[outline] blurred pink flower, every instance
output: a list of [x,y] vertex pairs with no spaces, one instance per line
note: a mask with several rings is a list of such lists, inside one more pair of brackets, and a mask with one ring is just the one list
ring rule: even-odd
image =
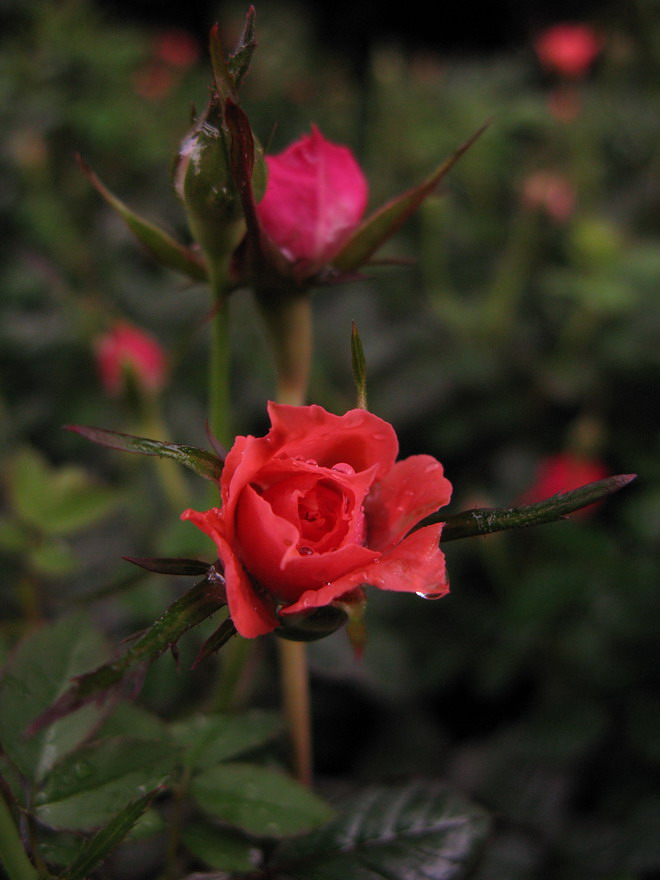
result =
[[196,63],[200,55],[200,48],[196,39],[187,31],[179,29],[172,29],[157,35],[154,41],[154,54],[162,62],[176,68],[187,68]]
[[[604,463],[596,458],[590,458],[565,451],[543,458],[539,464],[534,483],[518,500],[517,504],[531,504],[546,499],[553,495],[570,491],[592,482],[604,479],[611,475]],[[600,501],[574,512],[574,516],[591,515]]]
[[585,24],[569,23],[560,23],[545,30],[534,40],[534,48],[541,64],[549,70],[570,78],[579,79],[585,76],[602,48],[603,42],[591,26]]
[[95,353],[101,381],[106,392],[112,396],[118,396],[125,388],[127,375],[133,379],[141,390],[150,393],[157,393],[164,387],[167,373],[167,363],[165,354],[159,343],[148,333],[126,322],[118,322],[112,329],[97,340],[95,347]]
[[523,181],[522,194],[523,205],[529,208],[542,210],[552,219],[558,222],[563,222],[569,218],[575,209],[575,191],[570,181],[559,173],[551,171],[538,171],[531,174]]
[[314,125],[310,134],[299,139],[278,155],[266,157],[268,180],[265,195],[257,207],[259,219],[265,231],[289,261],[321,265],[330,263],[360,222],[366,208],[368,193],[368,183],[350,149],[327,141]]
[[176,83],[177,78],[170,68],[159,62],[150,62],[133,73],[133,84],[135,92],[141,97],[150,101],[157,101],[169,94]]

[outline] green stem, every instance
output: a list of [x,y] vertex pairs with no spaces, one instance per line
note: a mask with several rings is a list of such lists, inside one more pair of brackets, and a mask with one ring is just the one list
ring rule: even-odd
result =
[[[304,405],[307,394],[312,348],[312,325],[311,304],[309,295],[280,300],[279,308],[268,311],[269,328],[273,336],[277,374],[278,402],[296,406]],[[280,676],[284,708],[292,746],[294,773],[299,782],[311,787],[313,770],[309,675],[305,643],[278,638],[278,648],[280,660]]]
[[305,643],[278,638],[278,648],[280,657],[281,679],[284,706],[290,733],[294,759],[294,771],[297,779],[305,785],[310,786],[312,782],[312,746],[310,700],[309,678]]
[[230,352],[229,307],[226,273],[217,267],[211,273],[211,287],[213,295],[213,313],[211,323],[211,343],[209,385],[209,425],[213,434],[225,448],[230,448],[232,441],[230,394]]
[[[165,458],[158,457],[154,464],[164,494],[173,510],[179,511],[189,505],[186,483],[179,463]],[[143,396],[141,402],[142,415],[140,428],[138,433],[150,438],[164,438],[168,435],[158,400],[151,396]]]
[[297,406],[305,403],[309,378],[313,341],[311,298],[309,292],[296,292],[285,295],[275,292],[264,291],[259,294],[261,308],[271,340],[275,361],[277,388],[276,398],[279,403]]
[[38,872],[30,861],[23,847],[19,834],[8,806],[2,794],[0,794],[0,862],[3,866],[10,880],[37,880]]

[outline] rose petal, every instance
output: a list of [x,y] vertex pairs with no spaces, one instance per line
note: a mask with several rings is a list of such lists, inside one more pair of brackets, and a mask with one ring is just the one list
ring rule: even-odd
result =
[[225,585],[230,616],[239,634],[247,638],[253,638],[270,632],[278,626],[278,622],[270,603],[257,594],[250,579],[225,538],[222,511],[215,508],[201,513],[191,509],[185,511],[180,517],[184,520],[189,520],[214,541],[224,568]]
[[244,564],[254,577],[268,591],[287,601],[297,601],[301,594],[321,587],[357,567],[362,568],[372,562],[380,554],[352,542],[334,551],[319,554],[301,555],[298,550],[299,533],[290,523],[274,514],[269,504],[255,491],[249,487],[244,490],[237,511],[237,531],[242,537],[241,551]]
[[430,455],[415,455],[396,463],[380,482],[375,484],[365,502],[365,508],[368,524],[368,545],[382,551],[399,542],[417,523],[449,502],[452,490],[451,483],[445,478],[442,465]]
[[340,416],[335,415],[316,405],[301,407],[275,404],[271,402],[268,406],[272,427],[266,438],[273,456],[309,459],[329,468],[339,463],[348,463],[358,472],[378,464],[377,478],[384,476],[394,464],[398,451],[398,440],[392,426],[370,412],[360,409],[351,410]]
[[289,261],[301,261],[321,265],[329,261],[339,250],[355,227],[359,224],[367,204],[368,188],[364,174],[349,149],[326,140],[315,126],[310,135],[301,138],[277,156],[267,156],[268,178],[266,193],[257,208],[261,224]]
[[439,524],[425,527],[413,533],[388,553],[369,565],[357,569],[316,591],[307,591],[292,605],[280,610],[280,614],[292,614],[328,604],[361,585],[368,585],[387,590],[419,593],[426,595],[440,596],[449,592],[444,555],[438,546],[443,525]]

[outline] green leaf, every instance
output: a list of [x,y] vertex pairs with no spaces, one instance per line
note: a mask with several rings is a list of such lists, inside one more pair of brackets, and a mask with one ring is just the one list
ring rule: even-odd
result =
[[537,503],[511,508],[481,508],[464,511],[451,517],[443,517],[440,513],[424,519],[417,527],[421,527],[432,522],[444,521],[441,541],[445,542],[462,538],[483,535],[503,530],[526,527],[548,523],[564,518],[569,514],[604,498],[608,495],[620,490],[636,479],[635,473],[615,476],[587,484],[573,491],[557,494]]
[[22,641],[8,663],[0,687],[0,741],[4,750],[27,779],[38,781],[66,754],[71,751],[88,735],[100,719],[99,708],[91,706],[71,717],[60,721],[30,739],[25,738],[24,733],[30,723],[66,690],[72,677],[102,661],[108,654],[100,635],[92,627],[91,621],[82,613],[42,627]]
[[329,820],[333,813],[327,804],[302,785],[280,771],[257,765],[234,763],[209,768],[191,781],[191,793],[203,810],[215,818],[239,827],[252,834],[264,836],[277,837],[304,832],[316,827]]
[[63,876],[63,880],[84,880],[117,846],[124,839],[147,809],[158,791],[156,789],[131,802],[112,818],[109,823],[87,842]]
[[154,440],[137,436],[89,426],[73,425],[66,425],[66,429],[79,434],[100,445],[126,452],[173,459],[203,477],[212,481],[219,481],[222,471],[222,461],[215,455],[205,450],[195,447]]
[[459,880],[466,877],[485,841],[490,824],[486,813],[437,782],[419,781],[402,786],[374,786],[352,797],[336,819],[324,827],[301,838],[282,842],[277,848],[268,866],[269,876],[279,880],[381,880]]
[[92,184],[107,202],[122,218],[135,236],[159,264],[185,275],[193,281],[208,281],[206,266],[202,258],[194,251],[178,242],[166,232],[133,212],[103,184],[82,159],[78,157],[79,165]]
[[459,159],[473,144],[488,126],[489,122],[483,126],[445,161],[422,183],[387,203],[365,220],[331,262],[335,268],[344,272],[354,270],[365,264],[380,246],[397,231],[435,189]]
[[35,802],[35,811],[39,820],[52,827],[70,830],[87,830],[101,826],[108,822],[134,798],[161,785],[177,765],[180,753],[177,747],[166,741],[152,741],[121,737],[100,740],[66,757],[52,770]]
[[231,829],[215,827],[206,824],[196,823],[185,827],[182,835],[183,841],[192,854],[204,862],[210,867],[217,870],[237,872],[252,872],[258,865],[262,853],[251,840],[247,839]]
[[237,756],[261,746],[279,734],[283,728],[279,714],[255,710],[240,715],[220,714],[208,716],[200,715],[172,724],[170,730],[174,741],[180,744],[184,750],[183,760],[187,767],[198,769],[209,767]]
[[85,470],[77,466],[51,467],[38,451],[26,447],[16,454],[8,467],[10,492],[13,508],[24,522],[49,535],[66,535],[91,525],[97,520],[108,513],[120,498],[116,490],[97,485]]
[[60,540],[54,539],[44,539],[36,546],[28,551],[30,565],[39,572],[47,576],[62,576],[76,571],[80,564],[79,560],[71,548]]
[[93,700],[98,701],[108,696],[110,692],[123,684],[131,684],[133,690],[141,678],[147,666],[174,644],[184,633],[226,605],[204,579],[172,604],[166,611],[134,644],[124,656],[77,677],[68,689],[32,722],[25,733],[30,736],[40,732],[48,725],[81,708]]
[[168,735],[167,725],[157,716],[131,702],[121,701],[115,707],[110,715],[104,721],[98,732],[98,737],[108,737],[129,736],[133,738],[158,740],[165,739]]

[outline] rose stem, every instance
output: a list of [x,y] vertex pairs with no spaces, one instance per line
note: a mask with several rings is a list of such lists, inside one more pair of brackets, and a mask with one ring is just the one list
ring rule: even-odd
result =
[[281,679],[284,704],[293,750],[294,771],[297,779],[305,785],[312,786],[312,744],[310,714],[310,701],[308,669],[305,643],[281,639],[277,639],[280,657]]
[[313,342],[311,300],[309,293],[296,291],[279,296],[268,291],[262,291],[259,298],[262,312],[273,348],[277,381],[277,403],[299,406],[306,402]]
[[232,446],[229,385],[230,361],[229,307],[227,292],[227,273],[212,262],[209,267],[211,288],[213,296],[213,312],[211,322],[211,341],[209,387],[209,425],[213,434],[226,449]]
[[[264,311],[274,347],[277,378],[277,399],[279,403],[300,406],[306,401],[312,351],[313,336],[311,298],[308,293],[294,294],[271,301],[276,306]],[[312,744],[309,679],[306,647],[305,643],[281,639],[277,639],[280,661],[280,675],[285,714],[290,732],[295,777],[309,787],[312,782]]]

